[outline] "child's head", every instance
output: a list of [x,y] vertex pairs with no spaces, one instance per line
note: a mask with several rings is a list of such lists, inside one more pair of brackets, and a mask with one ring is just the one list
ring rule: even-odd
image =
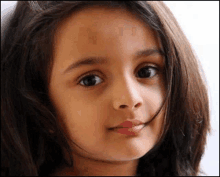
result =
[[[6,158],[21,159],[22,164],[16,166],[16,173],[25,174],[49,174],[63,162],[71,160],[68,155],[78,154],[96,160],[119,162],[140,159],[138,170],[140,174],[163,175],[196,175],[199,171],[199,165],[206,141],[206,135],[209,128],[209,112],[207,91],[200,73],[198,62],[187,40],[170,11],[163,2],[117,1],[74,1],[66,2],[44,1],[38,2],[18,2],[17,8],[6,32],[2,50],[2,115],[3,125],[2,134],[3,148]],[[136,119],[146,124],[138,133],[131,132],[126,135],[126,129],[116,129],[123,121]],[[10,169],[17,161],[10,161]],[[160,172],[155,172],[158,168]]]
[[[145,127],[146,130],[140,132],[137,137],[129,137],[116,133],[111,128],[116,126],[128,119],[132,120],[136,119],[147,124],[160,108],[165,97],[165,80],[163,71],[165,58],[157,37],[151,29],[128,12],[120,9],[111,9],[104,7],[92,7],[75,13],[59,27],[55,35],[53,65],[48,90],[50,99],[55,106],[59,119],[64,125],[68,135],[78,145],[83,148],[79,153],[89,157],[100,160],[117,161],[125,161],[140,158],[154,146],[162,127],[163,113]],[[78,62],[84,62],[79,66]],[[83,60],[91,60],[86,62]]]

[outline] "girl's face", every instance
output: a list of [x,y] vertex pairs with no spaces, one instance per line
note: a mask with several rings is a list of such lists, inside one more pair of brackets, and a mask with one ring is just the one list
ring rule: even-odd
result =
[[[54,63],[49,84],[49,96],[57,112],[58,119],[65,130],[70,139],[85,150],[83,150],[73,145],[74,153],[86,158],[107,161],[127,161],[137,159],[146,154],[156,143],[161,132],[164,116],[164,110],[149,124],[133,135],[120,133],[109,128],[115,127],[127,120],[132,120],[136,119],[145,123],[149,121],[160,107],[165,96],[165,86],[164,77],[162,72],[164,67],[164,56],[159,52],[147,53],[149,49],[161,50],[160,42],[153,31],[141,21],[130,13],[121,9],[117,9],[111,10],[106,8],[92,7],[80,11],[74,14],[62,22],[58,28],[55,38]],[[91,59],[91,61],[83,62],[83,59]]]

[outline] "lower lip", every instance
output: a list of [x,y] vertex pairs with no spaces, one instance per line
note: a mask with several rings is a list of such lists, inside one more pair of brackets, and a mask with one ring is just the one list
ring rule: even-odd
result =
[[139,135],[137,134],[141,132],[140,131],[146,126],[144,124],[140,124],[142,125],[134,126],[131,128],[117,128],[113,129],[113,131],[121,134],[130,135]]

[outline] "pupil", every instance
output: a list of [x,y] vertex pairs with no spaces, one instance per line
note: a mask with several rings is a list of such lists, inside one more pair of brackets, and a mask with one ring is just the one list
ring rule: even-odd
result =
[[94,76],[90,76],[86,77],[87,78],[83,81],[84,83],[84,85],[94,85],[96,81]]
[[138,73],[141,78],[146,77],[150,77],[151,72],[149,71],[151,70],[144,68],[146,69],[141,69]]

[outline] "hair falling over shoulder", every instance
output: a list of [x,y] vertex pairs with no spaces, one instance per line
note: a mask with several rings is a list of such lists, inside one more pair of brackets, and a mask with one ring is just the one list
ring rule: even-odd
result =
[[56,29],[60,22],[77,10],[94,5],[101,5],[110,8],[125,8],[136,15],[151,27],[155,31],[161,40],[166,57],[165,63],[167,96],[164,104],[166,107],[166,117],[163,132],[159,141],[147,154],[140,159],[138,167],[138,174],[145,176],[149,175],[154,176],[193,176],[197,175],[201,172],[200,165],[201,158],[202,158],[207,140],[207,135],[210,131],[209,103],[207,89],[202,73],[202,69],[191,46],[170,10],[162,1],[57,1],[18,1],[14,12],[7,28],[5,32],[1,47],[1,143],[1,152],[2,156],[1,165],[1,172],[3,176],[16,176],[49,175],[63,163],[73,166],[72,159],[64,159],[64,148],[71,155],[71,149],[66,137],[57,121],[55,112],[48,98],[48,81],[50,77],[51,69],[53,61],[53,42]]

